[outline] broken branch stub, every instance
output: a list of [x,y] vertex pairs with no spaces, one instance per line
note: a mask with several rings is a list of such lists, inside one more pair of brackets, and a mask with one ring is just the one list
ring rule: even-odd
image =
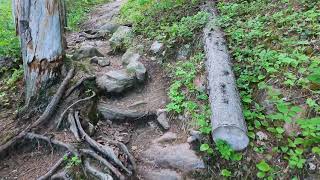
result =
[[216,19],[216,14],[212,7],[215,5],[209,4],[210,8],[208,8],[211,14],[211,20],[204,29],[204,47],[206,52],[208,77],[209,97],[212,114],[211,120],[213,141],[223,140],[230,144],[232,148],[237,151],[245,149],[249,143],[249,139],[247,135],[247,129],[242,110],[240,98],[236,85],[235,77],[232,69],[232,65],[229,53],[228,52],[223,34],[219,28],[213,23]]

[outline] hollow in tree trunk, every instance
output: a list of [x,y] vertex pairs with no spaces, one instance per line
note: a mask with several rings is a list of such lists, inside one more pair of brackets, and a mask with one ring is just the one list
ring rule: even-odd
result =
[[25,85],[26,97],[26,105],[28,105],[32,97],[37,97],[40,90],[45,89],[50,82],[58,77],[59,77],[64,55],[65,41],[64,37],[65,11],[64,0],[12,0],[17,34],[20,36],[22,57],[23,61]]

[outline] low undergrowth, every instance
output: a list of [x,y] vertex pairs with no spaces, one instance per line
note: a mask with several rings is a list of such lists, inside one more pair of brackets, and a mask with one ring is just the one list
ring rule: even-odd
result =
[[247,122],[251,140],[250,147],[253,151],[257,170],[256,176],[260,178],[275,179],[281,178],[290,179],[302,179],[315,173],[319,172],[319,168],[320,120],[320,73],[320,47],[319,40],[320,24],[320,3],[316,1],[298,0],[287,1],[279,0],[271,2],[267,0],[247,1],[236,0],[230,1],[219,0],[218,7],[221,16],[218,23],[226,33],[229,47],[234,59],[234,68],[237,78],[237,82],[240,92],[244,109],[245,118]]
[[[221,0],[216,3],[220,14],[219,19],[216,23],[222,27],[226,33],[229,48],[234,60],[234,70],[237,77],[237,83],[244,109],[244,114],[248,125],[250,140],[250,145],[246,151],[239,153],[232,151],[229,145],[221,141],[212,146],[209,140],[204,140],[200,145],[200,151],[205,152],[213,163],[209,168],[213,174],[228,178],[239,178],[292,179],[301,179],[315,175],[318,171],[311,166],[319,168],[320,106],[320,51],[319,37],[320,27],[320,5],[318,1],[300,0],[277,0],[273,1],[265,0],[248,1],[240,0]],[[183,60],[177,60],[175,56],[165,56],[165,66],[172,80],[168,95],[171,101],[167,106],[167,110],[175,114],[180,115],[189,120],[204,134],[209,135],[211,130],[210,122],[210,111],[207,93],[202,89],[197,87],[195,82],[199,76],[204,75],[204,57],[201,39],[201,30],[208,21],[208,14],[199,10],[203,1],[165,0],[161,1],[151,0],[129,0],[121,10],[122,22],[131,23],[136,34],[141,35],[151,40],[157,40],[165,43],[168,51],[173,51],[187,44],[192,46],[189,59]],[[203,178],[213,178],[209,175]]]

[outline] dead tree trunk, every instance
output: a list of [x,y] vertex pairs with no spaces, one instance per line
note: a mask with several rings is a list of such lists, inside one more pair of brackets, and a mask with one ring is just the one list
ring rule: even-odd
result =
[[65,8],[63,0],[12,0],[16,26],[16,32],[20,37],[24,71],[26,99],[26,104],[28,105],[32,97],[37,97],[40,90],[45,88],[48,84],[50,82],[55,79],[60,75],[60,71],[62,64],[64,55],[65,43],[64,35],[65,15]]

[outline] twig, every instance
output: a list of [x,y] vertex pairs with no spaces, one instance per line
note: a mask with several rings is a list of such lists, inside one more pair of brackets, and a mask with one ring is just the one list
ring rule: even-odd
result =
[[83,129],[79,119],[79,112],[76,112],[75,114],[75,118],[76,122],[81,138],[85,140],[92,148],[99,152],[103,155],[111,160],[117,165],[123,169],[130,175],[133,173],[125,167],[122,163],[117,157],[111,148],[107,146],[104,146],[100,144],[91,138]]
[[83,99],[78,100],[65,109],[61,115],[60,116],[58,120],[57,121],[56,129],[58,129],[60,126],[62,122],[63,118],[68,111],[69,109],[73,107],[79,103],[90,100],[91,99],[96,96],[96,92],[95,94],[94,90],[92,96],[88,97],[87,97]]
[[52,168],[44,175],[38,178],[38,180],[46,180],[50,178],[53,174],[55,174],[62,165],[65,162],[63,157],[61,158],[60,158]]
[[117,168],[116,168],[106,160],[102,157],[98,155],[98,154],[91,150],[85,149],[81,149],[80,152],[84,154],[88,155],[97,160],[103,164],[115,175],[116,175],[117,178],[121,180],[123,180],[126,178],[120,173],[122,172],[119,172]]

